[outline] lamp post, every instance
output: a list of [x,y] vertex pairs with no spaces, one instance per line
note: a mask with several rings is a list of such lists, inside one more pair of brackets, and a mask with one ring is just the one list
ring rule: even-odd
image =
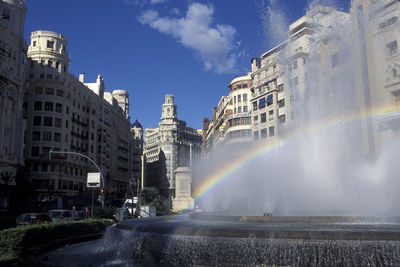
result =
[[[103,190],[105,186],[104,179],[102,172],[100,168],[96,163],[94,160],[87,156],[83,154],[77,152],[63,151],[56,151],[50,150],[49,155],[50,160],[51,158],[51,154],[71,154],[81,156],[87,159],[92,163],[93,163],[98,170],[100,174],[101,182],[103,188]],[[102,197],[102,208],[104,208],[104,194]],[[92,207],[92,214],[93,212],[93,205]]]

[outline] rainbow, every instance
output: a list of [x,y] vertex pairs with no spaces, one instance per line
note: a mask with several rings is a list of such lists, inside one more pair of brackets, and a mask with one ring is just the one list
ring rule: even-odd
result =
[[400,110],[393,110],[393,105],[385,105],[383,106],[379,106],[369,111],[345,114],[341,114],[341,115],[313,123],[296,131],[274,142],[266,142],[262,143],[258,146],[251,149],[244,154],[239,158],[222,166],[217,170],[212,173],[205,178],[202,183],[198,186],[193,195],[194,199],[197,199],[203,196],[225,180],[229,179],[233,173],[239,170],[255,159],[283,147],[288,144],[301,134],[310,135],[330,128],[339,124],[343,124],[362,119],[382,119],[389,116],[400,115]]

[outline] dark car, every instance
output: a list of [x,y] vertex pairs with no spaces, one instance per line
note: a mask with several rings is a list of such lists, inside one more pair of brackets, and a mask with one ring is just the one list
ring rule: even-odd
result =
[[0,210],[0,230],[8,228],[15,227],[16,225],[16,221],[14,216],[10,211],[4,210]]
[[52,222],[52,220],[47,214],[41,213],[27,213],[20,215],[17,219],[17,225],[29,225],[39,223]]

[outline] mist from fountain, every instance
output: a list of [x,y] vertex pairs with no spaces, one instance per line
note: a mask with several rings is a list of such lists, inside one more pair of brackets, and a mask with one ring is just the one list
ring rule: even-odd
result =
[[[380,151],[372,158],[363,152],[361,140],[361,123],[365,117],[361,114],[353,78],[355,69],[361,67],[351,29],[351,21],[342,14],[332,13],[326,16],[320,16],[314,12],[322,1],[310,1],[307,16],[315,32],[310,39],[310,52],[305,65],[305,91],[300,91],[296,88],[290,88],[289,94],[294,96],[295,101],[291,104],[296,116],[289,128],[280,128],[281,137],[278,146],[262,142],[236,148],[227,146],[214,148],[200,164],[194,176],[197,187],[224,168],[235,169],[228,174],[220,175],[206,192],[198,196],[198,201],[202,210],[234,215],[261,215],[271,213],[275,215],[350,215],[373,216],[395,216],[400,214],[400,209],[397,204],[400,199],[397,189],[400,184],[398,177],[400,167],[396,162],[396,151],[400,151],[400,140],[392,140],[385,143]],[[275,6],[270,4],[261,21],[267,22],[274,18],[284,21],[283,11],[271,8]],[[335,72],[330,65],[330,57],[336,51],[342,72]],[[280,54],[280,61],[284,63],[290,52],[290,37],[285,49]],[[281,29],[274,24],[263,23],[268,33]],[[264,153],[250,156],[260,146],[266,146]],[[277,39],[287,34],[287,26],[284,32],[274,34],[272,38]],[[238,167],[229,166],[236,163]]]

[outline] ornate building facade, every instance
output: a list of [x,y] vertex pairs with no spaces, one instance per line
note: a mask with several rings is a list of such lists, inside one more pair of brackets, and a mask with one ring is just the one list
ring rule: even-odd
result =
[[87,173],[99,171],[87,159],[76,154],[56,154],[50,159],[44,156],[51,150],[60,152],[64,151],[83,154],[94,160],[101,169],[104,179],[105,199],[122,199],[130,189],[130,179],[142,171],[135,169],[140,167],[140,156],[142,137],[139,127],[132,127],[129,118],[129,93],[124,90],[115,90],[111,93],[105,91],[104,81],[99,74],[95,83],[86,83],[84,73],[79,74],[79,80],[69,73],[68,69],[70,60],[67,53],[67,40],[63,35],[48,31],[36,31],[31,34],[31,41],[28,51],[27,78],[24,99],[24,115],[27,125],[24,155],[26,160],[25,177],[33,183],[36,192],[34,200],[37,204],[54,203],[55,198],[87,195],[86,181]]
[[174,95],[165,95],[165,102],[162,106],[162,112],[161,121],[157,128],[147,128],[145,131],[145,139],[144,154],[146,162],[146,175],[144,187],[156,187],[162,190],[166,188],[169,190],[169,196],[174,197],[176,188],[174,171],[179,167],[192,167],[192,164],[199,159],[201,150],[201,130],[197,130],[186,126],[186,122],[177,119],[177,107],[174,101]]

